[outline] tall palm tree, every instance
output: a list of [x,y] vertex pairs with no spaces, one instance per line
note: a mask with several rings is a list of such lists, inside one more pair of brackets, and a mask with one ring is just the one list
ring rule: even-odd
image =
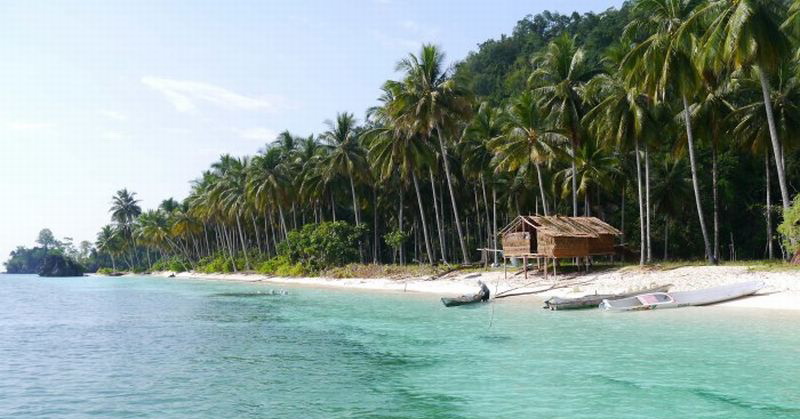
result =
[[505,111],[502,128],[503,136],[493,138],[488,145],[495,154],[493,163],[496,172],[515,172],[530,165],[535,168],[540,196],[544,215],[549,215],[545,186],[542,177],[542,165],[547,165],[554,156],[559,144],[564,142],[566,138],[556,131],[548,128],[545,119],[539,111],[536,100],[532,92],[526,91],[511,100]]
[[365,154],[358,141],[356,131],[356,120],[353,114],[345,112],[337,114],[336,121],[325,121],[329,129],[320,137],[325,141],[329,151],[326,157],[327,175],[328,180],[338,175],[347,177],[350,183],[353,205],[354,216],[356,225],[360,225],[360,211],[355,184],[356,179],[364,175],[367,165]]
[[[433,165],[435,160],[435,153],[421,135],[416,133],[407,126],[405,110],[402,105],[397,103],[399,92],[403,87],[399,82],[387,81],[383,87],[383,93],[379,100],[384,105],[370,109],[370,115],[378,122],[376,126],[364,133],[368,150],[368,160],[373,171],[380,180],[386,180],[394,176],[399,177],[400,182],[401,202],[400,209],[402,214],[402,187],[410,181],[414,187],[416,194],[426,253],[430,264],[435,263],[425,215],[425,209],[419,185],[418,175],[424,168]],[[402,224],[402,215],[400,215],[399,219]]]
[[610,49],[606,58],[612,71],[595,76],[587,85],[584,94],[595,105],[584,117],[584,122],[597,138],[606,142],[606,146],[613,146],[625,153],[632,149],[635,157],[637,194],[640,230],[640,265],[646,263],[647,249],[646,214],[641,159],[641,145],[648,129],[657,129],[651,124],[650,109],[651,100],[635,86],[630,86],[625,83],[626,69],[619,66],[628,50],[620,46],[616,46]]
[[140,201],[136,199],[136,192],[127,192],[127,189],[120,189],[112,198],[112,205],[109,211],[111,212],[113,221],[116,222],[123,237],[129,241],[128,245],[130,246],[132,264],[136,263],[136,246],[135,239],[133,235],[134,224],[137,218],[142,212],[141,208],[138,204]]
[[713,52],[722,63],[735,69],[752,68],[757,75],[760,82],[773,153],[775,158],[779,183],[784,211],[791,205],[783,162],[783,151],[770,97],[770,76],[778,70],[782,61],[788,57],[791,46],[788,38],[781,28],[781,16],[786,16],[786,3],[779,0],[710,0],[696,11],[697,20],[706,19],[710,21],[703,37],[704,50]]
[[469,257],[459,215],[458,206],[447,151],[445,144],[446,140],[445,134],[455,132],[460,121],[466,120],[471,112],[471,97],[460,81],[452,77],[451,72],[444,69],[445,54],[435,45],[424,44],[419,55],[410,54],[397,64],[397,70],[404,73],[403,79],[394,93],[395,99],[392,103],[391,113],[397,116],[404,128],[421,136],[426,140],[436,136],[445,173],[457,231],[464,263],[469,263]]
[[704,217],[700,195],[695,154],[695,144],[690,109],[690,99],[699,89],[699,77],[694,59],[697,54],[697,49],[691,31],[684,25],[690,17],[694,7],[694,1],[678,0],[642,0],[634,4],[633,11],[635,17],[625,28],[625,38],[630,39],[640,39],[622,61],[628,84],[639,87],[658,102],[666,99],[669,94],[676,94],[681,100],[683,107],[683,120],[686,130],[689,158],[698,217],[703,237],[706,256],[710,264],[716,264]]
[[119,254],[120,248],[119,237],[113,225],[104,225],[97,236],[96,243],[98,250],[106,253],[110,256],[112,263],[112,268],[116,273],[115,255]]
[[[534,91],[541,99],[541,106],[547,113],[548,117],[552,119],[556,127],[561,128],[569,137],[573,152],[579,148],[584,138],[584,128],[581,122],[584,115],[584,106],[580,92],[586,83],[594,76],[600,72],[599,68],[587,59],[583,49],[578,47],[575,38],[565,33],[550,42],[546,48],[533,59],[534,70],[529,77],[529,84],[534,87]],[[578,212],[577,193],[577,183],[572,183],[572,196],[573,216],[577,216]],[[572,161],[571,166],[574,173],[577,169]],[[572,176],[573,181],[577,181],[577,176]]]

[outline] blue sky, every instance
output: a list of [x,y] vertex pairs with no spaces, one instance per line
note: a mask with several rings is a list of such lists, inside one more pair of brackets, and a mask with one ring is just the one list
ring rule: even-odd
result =
[[335,1],[62,1],[6,0],[0,3],[0,154],[0,261],[17,245],[32,245],[39,229],[49,226],[57,236],[93,241],[98,228],[109,221],[108,208],[112,193],[123,186],[138,193],[144,207],[153,207],[166,197],[184,198],[193,179],[222,153],[252,154],[285,128],[301,136],[322,131],[324,120],[333,118],[338,111],[351,111],[361,118],[365,109],[374,104],[383,80],[395,77],[394,63],[423,42],[433,42],[443,47],[451,60],[461,59],[480,42],[510,32],[521,17],[548,9],[564,13],[598,11],[621,6],[621,0],[500,1],[416,1],[394,0]]

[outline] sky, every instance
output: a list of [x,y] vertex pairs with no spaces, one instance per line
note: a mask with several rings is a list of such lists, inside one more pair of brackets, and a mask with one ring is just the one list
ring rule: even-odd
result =
[[118,0],[76,1],[3,0],[0,4],[0,247],[0,262],[18,245],[32,246],[40,228],[50,228],[58,238],[94,241],[100,226],[109,223],[110,196],[123,187],[136,192],[143,208],[154,208],[165,197],[185,198],[194,179],[224,152],[236,155],[254,154],[284,129],[301,136],[324,131],[324,120],[333,119],[337,112],[350,111],[363,120],[364,110],[375,104],[383,81],[396,77],[395,63],[427,41],[442,46],[451,62],[462,59],[481,42],[510,33],[518,20],[546,9],[563,13],[601,11],[621,5],[622,0],[496,1],[475,0],[225,1]]

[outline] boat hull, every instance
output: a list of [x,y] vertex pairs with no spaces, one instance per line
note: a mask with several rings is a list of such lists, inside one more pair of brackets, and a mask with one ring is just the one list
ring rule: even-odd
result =
[[765,286],[762,281],[751,281],[736,284],[700,290],[663,293],[647,293],[620,299],[607,299],[602,301],[600,308],[612,311],[639,311],[659,309],[677,308],[691,306],[699,306],[715,304],[755,294]]

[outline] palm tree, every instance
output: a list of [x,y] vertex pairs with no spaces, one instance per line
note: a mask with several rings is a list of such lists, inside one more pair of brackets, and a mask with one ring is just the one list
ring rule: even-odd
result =
[[698,217],[704,241],[706,256],[710,264],[716,264],[710,242],[701,203],[689,98],[699,89],[699,78],[693,58],[696,54],[697,49],[691,33],[685,25],[693,10],[693,2],[682,0],[643,0],[634,4],[633,10],[635,17],[626,27],[624,36],[628,39],[636,39],[643,37],[624,58],[621,65],[624,69],[628,85],[640,87],[644,92],[654,98],[656,102],[663,101],[674,92],[681,100],[683,107],[683,121],[685,125],[692,178]]
[[[760,81],[749,77],[741,77],[734,80],[739,97],[745,98],[746,102],[731,114],[730,118],[734,123],[732,133],[742,146],[755,155],[763,155],[765,162],[766,204],[765,209],[767,244],[767,252],[769,259],[773,258],[773,244],[772,215],[769,150],[771,146],[771,139],[765,110],[765,104],[760,94]],[[773,106],[777,124],[779,137],[784,139],[783,148],[790,150],[796,149],[800,144],[800,78],[797,74],[797,65],[793,63],[784,63],[777,72],[775,89],[771,91],[771,102]]]
[[658,212],[663,215],[665,220],[664,227],[664,250],[663,259],[667,260],[669,255],[668,251],[669,245],[669,231],[670,221],[673,220],[680,222],[685,212],[685,202],[692,197],[691,180],[685,177],[686,170],[684,162],[679,159],[670,159],[668,158],[663,161],[663,166],[656,178],[657,180],[653,190],[654,205]]
[[106,253],[110,256],[112,263],[112,269],[116,272],[115,254],[119,254],[120,245],[119,247],[119,237],[115,229],[112,225],[104,225],[97,236],[96,245],[99,250]]
[[[247,188],[247,174],[250,161],[248,157],[240,158],[235,158],[225,155],[213,166],[220,176],[220,180],[211,192],[212,198],[221,212],[235,221],[247,270],[251,269],[247,249],[247,244],[244,235],[241,220],[248,209]],[[232,268],[236,270],[235,261]]]
[[402,81],[394,92],[395,98],[390,113],[396,115],[403,128],[419,135],[425,140],[429,139],[435,134],[438,140],[441,157],[445,173],[456,226],[464,263],[469,263],[469,255],[462,229],[449,161],[445,145],[446,139],[445,134],[456,131],[458,122],[467,119],[472,109],[469,95],[460,82],[452,77],[449,71],[444,69],[445,55],[436,45],[424,44],[418,56],[411,54],[397,64],[397,70],[405,73]]
[[[400,208],[402,213],[402,195],[403,185],[410,180],[415,189],[427,256],[429,263],[435,264],[425,214],[425,210],[419,186],[418,175],[424,167],[430,167],[435,159],[435,153],[421,135],[408,128],[405,111],[402,104],[397,103],[400,89],[404,88],[399,82],[387,81],[383,88],[384,93],[379,100],[383,103],[383,107],[373,108],[369,112],[378,121],[378,125],[364,134],[368,148],[368,159],[373,171],[379,179],[386,180],[398,174],[400,182],[401,201]],[[400,228],[402,232],[402,216],[399,215]]]
[[607,61],[614,71],[597,75],[587,84],[584,94],[595,106],[584,116],[584,122],[597,138],[606,141],[608,146],[614,146],[624,152],[633,149],[635,155],[640,232],[640,265],[646,263],[647,247],[646,216],[641,159],[641,144],[649,128],[656,129],[650,125],[650,99],[634,86],[628,86],[625,82],[625,68],[620,67],[623,57],[627,54],[627,50],[619,46],[615,46],[608,51]]
[[[581,122],[584,115],[584,105],[581,98],[580,91],[587,82],[601,71],[595,65],[587,60],[583,49],[578,47],[574,38],[565,33],[555,39],[539,54],[533,60],[534,69],[529,78],[529,84],[534,87],[534,92],[541,97],[541,105],[556,126],[564,131],[570,139],[573,152],[579,148],[584,138],[583,128]],[[578,212],[577,193],[577,183],[572,183],[572,196],[573,216],[577,216]],[[577,171],[574,160],[571,165],[574,174]],[[572,176],[573,181],[577,181],[577,176]]]
[[112,220],[116,222],[123,237],[129,241],[131,256],[131,269],[136,259],[136,246],[135,239],[133,235],[133,226],[137,218],[142,212],[141,208],[138,204],[140,201],[135,198],[136,192],[128,192],[127,189],[120,189],[112,198],[112,205],[110,209],[112,216]]
[[[584,141],[580,148],[574,154],[575,164],[577,172],[567,168],[558,174],[564,180],[564,191],[568,190],[567,183],[578,184],[578,192],[584,196],[585,202],[586,216],[590,216],[590,190],[595,187],[598,191],[610,189],[613,179],[619,170],[619,163],[614,155],[609,153],[600,146],[597,141]],[[577,175],[577,183],[572,177]]]
[[770,98],[769,76],[775,73],[779,68],[783,57],[788,57],[791,46],[788,37],[780,28],[781,22],[779,16],[785,16],[785,3],[778,0],[710,0],[704,7],[698,8],[696,14],[699,18],[705,18],[711,20],[703,37],[703,49],[713,52],[722,63],[736,69],[753,68],[760,82],[773,153],[775,159],[784,210],[788,209],[791,203],[786,179],[782,148]]
[[327,174],[326,178],[329,180],[338,175],[348,177],[352,196],[354,216],[356,225],[360,225],[360,213],[355,184],[356,178],[363,176],[367,166],[365,154],[357,139],[356,132],[356,120],[353,114],[345,112],[337,114],[336,121],[325,121],[329,129],[321,136],[329,150],[325,162]]
[[534,95],[529,90],[512,99],[505,111],[502,130],[504,136],[492,138],[488,146],[495,154],[493,162],[496,172],[516,172],[531,165],[535,168],[538,182],[538,186],[544,215],[549,215],[547,202],[546,191],[542,176],[541,166],[549,163],[555,154],[558,145],[567,139],[555,130],[546,128],[546,121],[539,111]]

